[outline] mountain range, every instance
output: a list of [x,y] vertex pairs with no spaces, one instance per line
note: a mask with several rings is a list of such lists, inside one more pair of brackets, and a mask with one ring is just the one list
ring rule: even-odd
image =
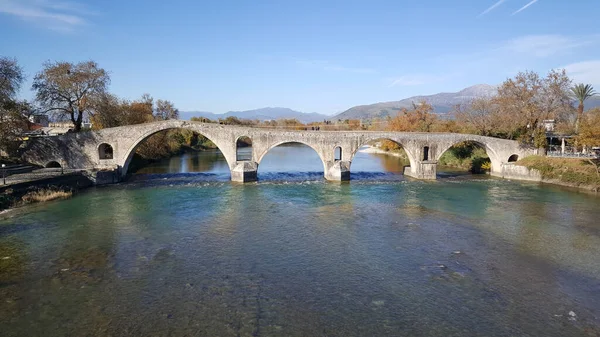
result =
[[455,93],[440,93],[432,95],[422,96],[415,96],[397,101],[382,102],[368,105],[362,105],[353,107],[335,116],[336,119],[367,119],[380,118],[390,116],[395,116],[400,109],[405,108],[411,108],[413,104],[425,101],[432,105],[435,113],[442,114],[450,112],[455,105],[469,102],[475,98],[480,97],[493,96],[497,90],[496,86],[484,84],[479,84],[467,88]]
[[[494,96],[497,92],[497,86],[482,84],[478,84],[454,93],[441,93],[423,96],[415,96],[396,101],[383,102],[366,105],[355,106],[343,112],[333,116],[316,113],[304,113],[287,108],[273,107],[242,111],[232,111],[222,114],[216,114],[208,112],[193,111],[185,112],[180,112],[180,119],[189,119],[192,117],[205,117],[211,119],[226,118],[230,116],[234,116],[239,118],[255,120],[297,119],[304,123],[316,122],[325,120],[366,119],[381,118],[389,116],[395,116],[400,109],[405,108],[411,108],[414,103],[418,103],[424,100],[433,106],[435,113],[441,114],[445,114],[449,112],[458,104],[470,103],[474,99],[480,97],[489,97]],[[596,95],[586,100],[585,105],[586,110],[600,106],[600,96]]]
[[216,120],[220,118],[224,119],[231,116],[243,119],[258,120],[264,121],[265,120],[288,119],[296,119],[303,123],[308,123],[322,121],[326,119],[331,119],[331,116],[329,116],[317,113],[306,113],[293,110],[288,108],[276,107],[267,107],[258,109],[242,111],[232,111],[222,114],[217,114],[209,112],[196,111],[180,112],[180,119],[184,119],[188,120],[192,117],[204,117],[212,120]]

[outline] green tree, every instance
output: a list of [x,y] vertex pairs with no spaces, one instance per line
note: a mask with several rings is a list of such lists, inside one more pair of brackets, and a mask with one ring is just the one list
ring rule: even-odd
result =
[[46,62],[43,66],[43,70],[34,77],[32,88],[36,93],[36,99],[45,110],[47,112],[52,112],[67,116],[72,121],[75,133],[80,131],[84,115],[92,116],[94,103],[103,95],[105,94],[110,80],[108,73],[103,69],[99,67],[97,63],[93,61],[88,61],[75,64],[67,62]]
[[600,108],[596,108],[591,110],[582,118],[580,132],[577,137],[578,141],[583,145],[590,147],[600,147]]
[[580,83],[571,88],[573,95],[578,101],[577,117],[576,126],[576,132],[580,131],[579,130],[579,124],[583,115],[584,111],[584,102],[589,98],[597,94],[594,89],[590,84],[586,84]]
[[[582,116],[580,132],[577,136],[577,141],[581,143],[584,146],[591,148],[600,147],[600,108],[596,108],[591,110],[584,116]],[[588,162],[595,166],[597,175],[600,176],[600,157],[595,159],[588,159]]]
[[16,94],[25,78],[22,69],[18,64],[16,60],[8,57],[0,57],[0,150],[10,155],[18,147],[17,141],[19,136],[27,127],[27,121],[22,112],[30,106],[25,102],[19,102],[16,98]]

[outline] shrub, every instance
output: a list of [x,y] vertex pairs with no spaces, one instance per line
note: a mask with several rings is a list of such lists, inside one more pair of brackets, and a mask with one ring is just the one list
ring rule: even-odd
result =
[[68,198],[72,196],[72,192],[70,191],[57,190],[47,189],[43,189],[35,191],[29,192],[22,197],[22,199],[25,203],[44,202],[59,199],[64,199]]

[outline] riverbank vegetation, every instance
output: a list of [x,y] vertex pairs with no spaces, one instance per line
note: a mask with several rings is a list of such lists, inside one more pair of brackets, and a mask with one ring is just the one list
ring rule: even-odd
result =
[[438,165],[457,168],[474,173],[485,173],[490,171],[491,167],[491,162],[484,148],[472,142],[462,142],[452,147],[442,154],[438,162]]
[[21,199],[24,203],[28,203],[45,202],[60,199],[66,199],[71,197],[73,193],[69,191],[57,189],[41,189],[39,190],[33,191],[26,193]]
[[596,159],[561,158],[538,156],[530,156],[518,161],[517,165],[525,166],[530,169],[537,169],[541,174],[543,179],[548,182],[556,182],[560,184],[577,187],[582,187],[596,191],[600,191],[600,160]]
[[27,204],[52,201],[52,200],[65,199],[72,197],[74,191],[58,187],[47,187],[45,188],[32,188],[22,191],[16,191],[12,189],[8,189],[1,193],[0,194],[0,211],[10,208],[16,207]]

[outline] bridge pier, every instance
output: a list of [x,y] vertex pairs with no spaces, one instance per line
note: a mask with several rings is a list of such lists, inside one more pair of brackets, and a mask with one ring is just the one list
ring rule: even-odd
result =
[[326,168],[324,174],[326,180],[335,181],[345,181],[350,180],[350,161],[335,160],[333,161],[326,161]]
[[252,161],[236,161],[231,171],[231,180],[237,182],[251,182],[257,180],[257,176],[258,164]]
[[435,180],[437,177],[437,165],[438,161],[434,160],[429,160],[425,161],[420,161],[413,167],[405,167],[404,172],[404,176],[409,176],[417,179],[428,180]]

